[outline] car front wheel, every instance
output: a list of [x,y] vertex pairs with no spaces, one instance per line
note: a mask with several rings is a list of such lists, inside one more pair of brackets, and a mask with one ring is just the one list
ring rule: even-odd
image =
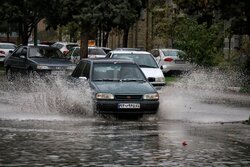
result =
[[8,81],[12,81],[14,79],[13,74],[13,70],[9,67],[7,68],[6,69],[6,77]]

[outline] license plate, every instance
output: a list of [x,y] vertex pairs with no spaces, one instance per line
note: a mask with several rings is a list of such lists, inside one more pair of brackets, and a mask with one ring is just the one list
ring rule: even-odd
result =
[[175,60],[175,63],[178,64],[185,64],[185,61],[183,60]]
[[0,62],[3,62],[5,58],[0,58]]
[[118,108],[121,109],[139,109],[140,108],[140,104],[138,103],[120,103],[119,105],[118,103]]

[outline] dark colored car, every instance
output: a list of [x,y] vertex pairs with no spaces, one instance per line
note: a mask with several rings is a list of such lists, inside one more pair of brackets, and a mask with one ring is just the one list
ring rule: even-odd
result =
[[67,72],[71,72],[75,69],[75,64],[66,59],[62,53],[57,49],[52,47],[38,46],[21,46],[18,48],[10,55],[5,59],[4,64],[6,71],[7,78],[12,78],[13,76],[13,72],[27,73],[36,72],[39,74],[57,74],[55,75],[61,74],[59,75],[67,74]]
[[73,79],[77,78],[81,80],[87,80],[90,84],[91,88],[93,89],[94,95],[95,112],[102,114],[135,114],[139,115],[148,114],[154,114],[157,112],[159,105],[159,95],[155,88],[148,82],[145,76],[137,64],[130,60],[114,59],[82,59],[79,63],[73,72],[71,76]]

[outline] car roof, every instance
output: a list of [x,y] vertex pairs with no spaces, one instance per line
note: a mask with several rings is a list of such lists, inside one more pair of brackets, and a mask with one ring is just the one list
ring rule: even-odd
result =
[[[173,51],[183,51],[179,49],[167,48],[160,48],[155,50],[160,50]],[[153,48],[153,50],[154,50],[154,49]]]
[[95,63],[111,63],[115,62],[122,63],[131,63],[135,64],[136,63],[132,60],[124,59],[114,59],[100,58],[95,58],[97,59],[93,58],[94,59],[88,58],[83,59],[81,60],[85,60]]
[[75,45],[80,45],[78,43],[68,42],[56,42],[53,44],[64,44],[67,45],[69,44],[72,45],[70,44]]
[[17,46],[15,44],[11,43],[7,43],[1,42],[0,45],[12,45]]
[[118,51],[120,50],[121,51],[143,51],[142,48],[115,48],[117,49],[113,49]]
[[151,53],[144,51],[120,51],[116,50],[118,51],[115,50],[110,52],[110,53],[117,54],[151,54]]

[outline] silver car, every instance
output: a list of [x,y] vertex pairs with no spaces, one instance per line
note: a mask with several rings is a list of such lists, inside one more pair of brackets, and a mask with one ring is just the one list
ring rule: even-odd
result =
[[166,49],[155,49],[151,50],[152,55],[153,55],[158,63],[164,74],[166,74],[176,72],[180,73],[181,72],[186,72],[191,70],[192,66],[190,62],[185,59],[186,57],[186,53],[183,51],[176,49],[170,49],[164,48]]
[[10,51],[14,51],[15,50],[17,46],[15,44],[9,43],[0,43],[0,63],[3,63],[5,58],[7,57]]

